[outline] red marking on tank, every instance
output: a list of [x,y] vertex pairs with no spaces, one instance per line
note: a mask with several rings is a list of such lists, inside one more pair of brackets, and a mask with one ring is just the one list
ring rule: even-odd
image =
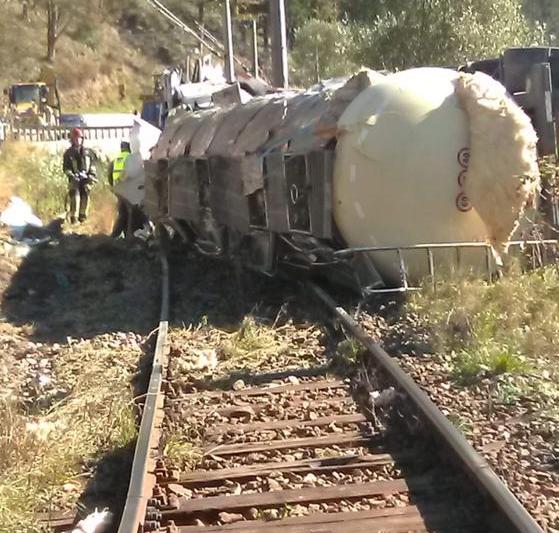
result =
[[456,206],[458,210],[462,212],[466,212],[472,209],[472,206],[468,197],[465,193],[461,192],[460,192],[456,198]]
[[470,158],[470,148],[466,147],[460,150],[457,155],[457,158],[459,165],[465,169],[468,167]]
[[461,188],[464,187],[465,182],[467,177],[467,170],[462,170],[458,176],[458,184]]

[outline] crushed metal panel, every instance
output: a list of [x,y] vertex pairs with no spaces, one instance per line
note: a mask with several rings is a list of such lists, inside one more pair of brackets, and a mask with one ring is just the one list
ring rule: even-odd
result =
[[209,158],[210,168],[210,205],[215,218],[220,223],[235,229],[244,234],[250,232],[248,199],[243,192],[242,171],[242,159],[234,159],[215,156]]
[[263,166],[263,162],[261,157],[256,155],[250,155],[252,156],[247,156],[241,159],[241,176],[243,187],[243,193],[248,196],[260,189],[264,187]]
[[311,229],[314,236],[323,239],[332,239],[332,181],[335,153],[330,150],[325,151],[317,151],[311,152],[306,155],[306,162],[308,181],[310,185],[310,213]]
[[222,121],[226,116],[229,109],[218,109],[213,113],[209,114],[205,117],[192,141],[189,155],[192,157],[204,157],[215,135],[219,128]]
[[169,214],[171,218],[189,221],[190,222],[199,222],[200,216],[199,189],[195,161],[184,156],[172,161],[169,168],[169,186],[170,190],[169,201]]
[[210,165],[207,158],[200,158],[195,160],[196,175],[198,187],[198,201],[201,207],[206,208],[210,208]]
[[167,200],[168,196],[167,191],[168,162],[165,158],[156,161],[150,160],[145,162],[144,166],[146,174],[145,187],[145,196],[144,203],[146,211],[151,220],[155,221],[167,215]]
[[184,112],[180,112],[175,116],[168,119],[164,129],[152,153],[152,159],[158,159],[167,158],[169,154],[169,149],[177,131],[183,125],[184,121],[188,119],[188,115]]
[[268,141],[273,132],[281,127],[285,118],[287,111],[288,99],[285,97],[275,97],[268,100],[265,106],[261,107],[239,135],[232,149],[232,156],[241,156],[247,153],[255,153]]
[[287,184],[285,174],[284,154],[280,152],[272,152],[264,158],[265,178],[265,186],[268,226],[269,230],[278,233],[287,233],[289,230],[289,222],[287,202]]
[[212,94],[212,100],[215,105],[220,106],[224,106],[234,104],[238,104],[242,103],[242,96],[240,84],[237,82],[231,85],[227,86],[223,89]]
[[325,95],[317,93],[299,95],[287,100],[287,109],[286,118],[263,147],[263,151],[269,151],[275,148],[280,148],[285,145],[289,146],[289,151],[300,151],[291,147],[294,143],[302,145],[302,144],[315,146],[316,140],[314,133],[314,125],[319,119],[321,115],[327,108]]
[[206,112],[200,113],[189,113],[181,125],[176,131],[172,139],[171,139],[168,151],[170,158],[179,157],[188,154],[192,140],[200,127],[205,117],[210,114]]
[[232,155],[234,144],[239,135],[260,109],[266,105],[266,100],[262,99],[255,99],[244,105],[240,105],[230,110],[224,117],[212,141],[207,150],[207,155],[220,155],[225,156]]
[[308,152],[309,151],[324,148],[331,138],[322,137],[317,135],[317,128],[322,116],[328,111],[328,101],[323,97],[316,99],[313,106],[306,109],[304,114],[302,113],[294,119],[294,123],[298,125],[289,144],[289,151],[296,153]]

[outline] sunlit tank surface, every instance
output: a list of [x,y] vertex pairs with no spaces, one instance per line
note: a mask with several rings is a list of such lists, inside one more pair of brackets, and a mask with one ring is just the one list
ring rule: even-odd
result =
[[[365,90],[349,105],[340,119],[334,178],[334,212],[335,222],[349,247],[388,246],[406,246],[420,243],[489,242],[491,232],[468,195],[468,166],[470,162],[471,132],[470,118],[458,99],[456,83],[460,76],[457,72],[444,69],[420,68],[389,75]],[[455,268],[458,262],[462,268],[485,269],[487,257],[484,250],[461,250],[458,258],[455,250],[433,250],[434,262],[440,267]],[[397,252],[371,252],[371,257],[376,268],[386,281],[396,283],[401,276]],[[402,253],[411,281],[428,273],[428,252],[414,250]],[[494,153],[494,157],[505,157],[504,153]],[[509,178],[495,175],[496,181]]]

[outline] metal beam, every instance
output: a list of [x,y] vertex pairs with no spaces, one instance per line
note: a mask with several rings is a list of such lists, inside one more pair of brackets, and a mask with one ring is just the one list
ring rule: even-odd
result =
[[283,88],[288,88],[288,65],[287,48],[286,21],[285,0],[270,0],[270,12],[272,27],[272,60],[273,82],[276,87]]
[[229,83],[233,83],[235,81],[234,62],[233,47],[232,30],[231,13],[230,0],[225,0],[224,5],[224,23],[225,39],[224,37],[226,51],[225,56],[225,64],[224,68],[226,81]]
[[253,76],[257,79],[259,74],[258,67],[259,62],[258,53],[258,40],[257,25],[257,21],[253,19],[252,22],[252,49],[253,55],[252,60],[253,58]]

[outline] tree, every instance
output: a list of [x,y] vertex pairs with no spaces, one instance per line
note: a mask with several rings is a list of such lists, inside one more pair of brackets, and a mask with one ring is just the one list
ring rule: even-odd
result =
[[292,53],[293,71],[292,75],[295,83],[302,85],[309,85],[324,79],[343,75],[355,70],[358,66],[352,62],[352,37],[350,32],[351,28],[339,22],[327,22],[319,20],[311,20],[300,29],[295,32],[295,41],[296,45]]
[[428,65],[456,66],[471,60],[496,57],[508,46],[527,46],[547,43],[548,39],[541,25],[531,23],[525,16],[521,0],[393,0],[340,0],[339,15],[341,21],[326,23],[314,20],[309,21],[296,32],[292,55],[294,63],[301,73],[301,81],[314,81],[317,73],[322,77],[350,74],[357,64],[372,68],[393,70]]
[[359,27],[356,32],[356,58],[359,62],[377,68],[399,69],[422,65],[457,65],[469,60],[494,57],[500,54],[505,47],[539,44],[543,41],[545,34],[527,20],[522,11],[520,0],[464,0],[459,3],[452,0],[421,0],[416,2],[409,2],[406,9],[395,9],[377,17],[373,24]]
[[549,38],[548,45],[559,45],[559,3],[555,0],[523,0],[524,11],[529,20],[535,23],[542,25],[545,29]]
[[46,14],[47,46],[47,60],[52,63],[55,59],[57,42],[61,36],[67,32],[72,24],[79,20],[79,17],[84,15],[87,3],[81,0],[37,0],[36,5]]

